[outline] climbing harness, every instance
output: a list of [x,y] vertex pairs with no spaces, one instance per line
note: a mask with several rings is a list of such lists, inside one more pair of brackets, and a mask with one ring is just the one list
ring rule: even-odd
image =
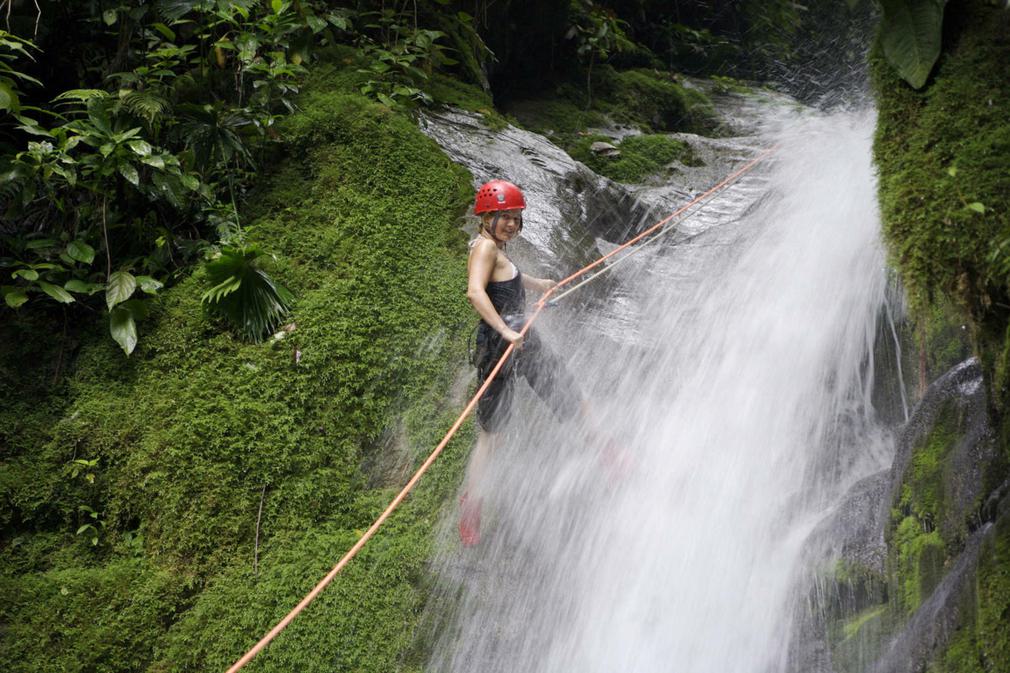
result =
[[[237,673],[290,624],[293,619],[318,596],[370,539],[405,498],[438,457],[475,407],[515,349],[515,344],[510,344],[482,384],[474,394],[447,433],[412,477],[376,520],[324,578],[282,619],[247,652],[228,669],[226,673]],[[537,301],[532,313],[519,332],[523,337],[546,306],[551,305],[587,283],[599,277],[609,269],[640,251],[644,245],[620,258],[615,262],[561,293],[557,291],[619,253],[658,232],[647,244],[659,238],[667,224],[684,214],[693,207],[713,197],[774,153],[779,148],[775,146],[767,149],[712,187],[657,223],[593,262],[560,281]],[[489,200],[493,196],[497,201],[497,192],[491,191],[487,196]],[[492,186],[499,181],[493,181],[481,188]],[[507,198],[515,198],[510,192],[506,192]],[[523,198],[520,191],[518,197]]]

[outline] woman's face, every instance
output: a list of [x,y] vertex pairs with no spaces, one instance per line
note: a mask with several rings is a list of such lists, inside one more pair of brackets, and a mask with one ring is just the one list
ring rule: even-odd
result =
[[[498,220],[494,230],[494,236],[502,241],[508,241],[517,236],[521,227],[521,222],[522,210],[501,211],[498,214]],[[492,216],[491,220],[487,222],[486,226],[489,231],[494,218]]]

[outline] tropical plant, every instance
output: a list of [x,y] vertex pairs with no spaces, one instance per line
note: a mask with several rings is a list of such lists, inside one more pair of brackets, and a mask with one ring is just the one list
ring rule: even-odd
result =
[[615,12],[598,4],[593,0],[571,0],[571,25],[565,37],[575,42],[577,55],[586,66],[586,89],[587,97],[586,110],[592,105],[592,78],[594,63],[606,61],[612,53],[627,50],[634,46],[623,30],[628,24],[617,16]]
[[945,0],[877,0],[882,11],[879,33],[880,45],[885,58],[904,80],[914,88],[923,88],[940,52]]
[[15,68],[15,64],[19,58],[33,60],[30,50],[38,51],[31,41],[23,39],[4,30],[0,30],[0,111],[15,113],[19,111],[21,92],[19,88],[21,84],[25,82],[41,86],[41,82],[27,74]]
[[224,246],[207,261],[205,268],[208,277],[213,286],[203,294],[202,301],[210,307],[212,311],[224,317],[247,339],[258,342],[279,326],[282,318],[289,312],[294,297],[287,289],[273,280],[261,267],[259,260],[265,257],[263,251],[252,245],[237,246]]
[[372,14],[375,18],[364,26],[377,36],[373,37],[366,33],[359,35],[358,44],[368,65],[359,71],[370,77],[361,88],[361,92],[389,106],[418,102],[429,103],[433,100],[423,88],[435,68],[457,64],[456,60],[448,56],[449,48],[439,42],[447,35],[441,31],[418,27],[417,22],[411,25],[409,14],[388,8]]
[[[22,71],[36,49],[28,41],[0,32],[0,104],[16,124],[0,130],[0,144],[22,148],[0,158],[0,197],[6,202],[0,218],[0,293],[9,309],[44,310],[47,302],[103,311],[97,295],[104,293],[110,333],[128,355],[137,344],[137,324],[148,312],[145,296],[154,295],[188,263],[202,258],[209,241],[237,230],[238,197],[254,173],[256,150],[277,137],[273,127],[278,116],[291,112],[312,38],[329,27],[348,27],[342,13],[314,14],[310,3],[203,0],[166,0],[108,9],[95,16],[82,6],[84,21],[118,29],[121,41],[114,51],[104,52],[100,41],[88,71],[104,73],[91,87],[68,90],[39,105],[24,105],[17,82],[39,82]],[[251,282],[229,302],[251,299],[260,285]],[[254,314],[273,299],[272,294],[251,309]]]

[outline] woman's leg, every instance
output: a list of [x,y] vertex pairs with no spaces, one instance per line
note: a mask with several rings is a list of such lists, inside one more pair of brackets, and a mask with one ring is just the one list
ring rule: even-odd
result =
[[465,492],[472,497],[480,498],[484,495],[486,484],[486,474],[489,462],[498,443],[499,435],[479,428],[475,447],[471,455],[467,471]]
[[481,428],[478,432],[477,442],[471,456],[467,471],[466,484],[460,503],[459,535],[464,546],[473,546],[480,542],[480,525],[482,501],[487,487],[487,471],[489,462],[498,442],[498,434],[489,432]]

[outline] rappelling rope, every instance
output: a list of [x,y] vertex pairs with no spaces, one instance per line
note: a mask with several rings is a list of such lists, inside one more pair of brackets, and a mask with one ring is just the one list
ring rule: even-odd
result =
[[[298,604],[245,654],[228,669],[227,673],[236,673],[250,661],[283,630],[306,607],[313,601],[360,550],[405,498],[441,453],[475,407],[478,401],[491,384],[515,349],[515,344],[510,344],[483,383],[474,394],[447,433],[403,488],[370,527],[334,567]],[[699,195],[667,217],[593,262],[560,281],[541,297],[519,334],[525,336],[530,327],[545,307],[605,272],[601,271],[554,298],[558,290],[601,264],[608,259],[638,242],[660,229],[695,205],[718,193],[771,155],[778,147],[772,147],[761,152],[758,156],[727,176],[716,185]]]
[[[631,251],[606,266],[601,270],[555,296],[551,297],[547,302],[547,306],[554,306],[564,298],[609,272],[635,255],[640,253],[660,240],[668,233],[678,231],[673,227],[664,226],[661,230],[647,240],[634,247]],[[692,201],[694,205],[701,205],[698,209],[689,213],[684,213],[684,207],[677,212],[682,215],[680,222],[701,212],[707,202]],[[709,230],[704,230],[675,241],[676,246],[692,241]],[[726,183],[722,186],[723,190],[732,183]],[[709,197],[715,197],[713,192]],[[669,220],[664,223],[669,225]]]

